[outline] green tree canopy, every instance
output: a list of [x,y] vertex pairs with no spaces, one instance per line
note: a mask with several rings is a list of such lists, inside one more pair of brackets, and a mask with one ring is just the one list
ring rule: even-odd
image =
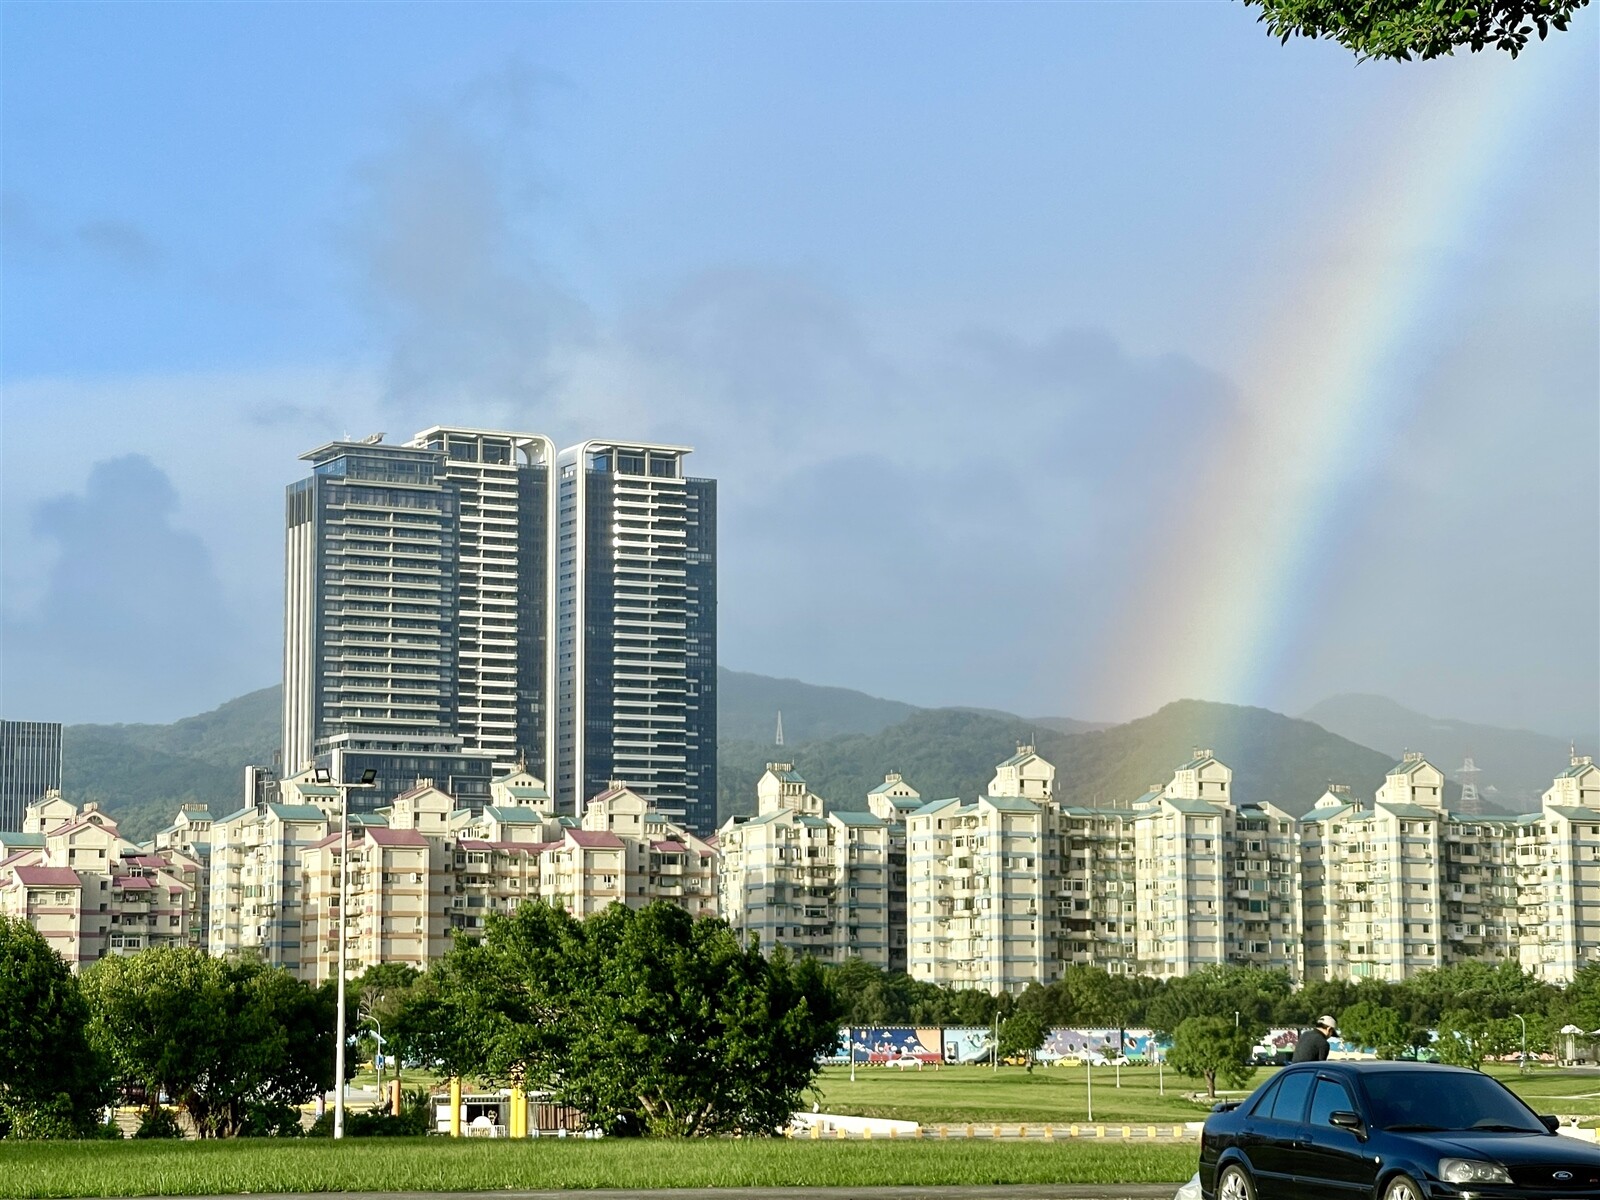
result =
[[1172,1047],[1167,1056],[1167,1062],[1180,1073],[1206,1081],[1208,1097],[1215,1098],[1218,1079],[1231,1088],[1241,1087],[1249,1078],[1253,1070],[1249,1060],[1255,1038],[1252,1030],[1235,1026],[1231,1019],[1213,1016],[1195,1016],[1183,1020],[1176,1028]]
[[1037,1011],[1020,1007],[1001,1024],[998,1052],[1002,1058],[1021,1056],[1026,1059],[1027,1072],[1031,1073],[1035,1065],[1037,1053],[1042,1047],[1050,1029]]
[[28,922],[0,915],[0,1137],[69,1137],[85,1135],[94,1129],[110,1090],[103,1063],[87,1039],[88,1011],[77,980],[60,957]]
[[1293,36],[1333,39],[1363,58],[1402,60],[1436,58],[1466,47],[1475,52],[1493,47],[1515,56],[1525,49],[1535,30],[1542,41],[1551,30],[1566,31],[1573,14],[1589,0],[1486,0],[1471,6],[1450,0],[1369,0],[1359,5],[1336,0],[1245,0],[1245,4],[1262,8],[1260,19],[1283,43]]
[[133,956],[103,959],[86,973],[83,984],[92,1017],[90,1035],[123,1079],[142,1082],[153,1109],[163,1091],[187,1111],[201,1137],[233,1136],[248,1130],[266,1132],[298,1126],[298,1106],[333,1084],[335,1007],[329,987],[315,991],[282,970],[251,960],[226,962],[189,947],[156,947]]
[[491,917],[482,943],[457,945],[435,968],[401,1021],[411,1039],[432,1026],[431,1055],[453,1070],[547,1088],[612,1133],[687,1136],[772,1133],[784,1125],[818,1070],[816,1060],[837,1042],[836,1006],[818,965],[777,952],[767,959],[715,919],[695,920],[676,906],[659,902],[637,911],[617,904],[583,923],[545,904],[525,904],[514,915]]

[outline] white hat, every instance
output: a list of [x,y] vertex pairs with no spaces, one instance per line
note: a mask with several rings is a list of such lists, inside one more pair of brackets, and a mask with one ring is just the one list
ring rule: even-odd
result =
[[1323,1015],[1316,1022],[1316,1027],[1326,1029],[1330,1031],[1336,1031],[1336,1024],[1334,1018],[1329,1015]]

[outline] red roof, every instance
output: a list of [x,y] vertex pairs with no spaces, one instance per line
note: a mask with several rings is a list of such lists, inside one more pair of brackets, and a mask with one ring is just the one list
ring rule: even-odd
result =
[[124,859],[124,862],[134,865],[150,868],[163,868],[169,865],[166,859],[153,855],[142,855]]
[[128,876],[114,878],[115,885],[125,890],[132,889],[148,889],[152,887],[151,881],[147,878],[139,876]]
[[26,886],[81,887],[80,881],[75,871],[69,868],[59,867],[18,867],[14,869],[15,877]]
[[395,830],[376,827],[367,827],[364,832],[374,845],[389,847],[403,846],[410,847],[427,847],[429,843],[427,838],[419,832],[412,830]]
[[475,839],[461,839],[458,843],[458,848],[468,850],[486,850],[491,849],[491,843],[483,840]]
[[616,849],[623,848],[624,844],[620,837],[613,833],[605,831],[567,830],[567,838],[580,847]]
[[0,860],[0,867],[12,866],[25,858],[41,856],[43,852],[37,848],[23,848]]
[[656,852],[667,854],[683,854],[688,852],[685,846],[675,840],[660,840],[651,842],[651,849]]

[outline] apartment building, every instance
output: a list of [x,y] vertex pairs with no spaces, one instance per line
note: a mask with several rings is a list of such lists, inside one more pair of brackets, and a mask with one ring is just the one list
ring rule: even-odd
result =
[[811,791],[792,763],[769,763],[757,786],[757,811],[754,816],[730,818],[718,832],[720,913],[740,935],[755,934],[763,948],[781,947],[833,963],[855,956],[887,968],[890,960],[891,824],[872,812],[826,812],[824,799]]
[[1573,753],[1568,767],[1559,772],[1541,799],[1541,811],[1520,821],[1514,835],[1514,878],[1518,899],[1518,958],[1524,968],[1553,983],[1569,981],[1580,968],[1600,956],[1600,769],[1591,757]]
[[[586,918],[617,902],[638,908],[661,899],[680,905],[696,917],[716,915],[716,872],[713,848],[629,789],[614,785],[589,803],[581,823],[557,815],[544,783],[524,769],[491,784],[491,803],[476,813],[430,781],[423,781],[374,813],[351,816],[347,910],[344,915],[347,969],[352,976],[379,962],[404,962],[422,969],[448,951],[455,935],[481,936],[492,914],[510,914],[527,901],[543,900]],[[335,826],[325,837],[299,850],[302,877],[301,974],[314,982],[336,977],[339,942],[342,836]]]
[[1115,975],[1137,973],[1137,862],[1134,838],[1134,811],[1061,805],[1058,815],[1061,880],[1057,897],[1058,953],[1062,965],[1092,965]]
[[1060,879],[1059,817],[1053,800],[1055,768],[1028,746],[1019,746],[1017,754],[998,765],[986,795],[969,804],[952,798],[926,804],[907,816],[908,973],[914,978],[947,986],[1013,992],[1033,982],[1051,983],[1059,974],[1057,899]]
[[867,797],[868,811],[887,824],[889,841],[888,920],[889,941],[888,971],[904,973],[908,967],[907,844],[907,817],[923,804],[921,793],[907,782],[899,772],[886,773],[884,782],[869,791]]
[[1141,804],[1133,821],[1137,875],[1136,912],[1136,957],[1139,973],[1149,975],[1185,975],[1201,967],[1226,961],[1225,916],[1226,808],[1232,783],[1232,771],[1206,750],[1197,750],[1161,792]]
[[337,788],[317,784],[302,775],[282,782],[283,803],[257,803],[215,820],[211,828],[209,952],[217,956],[255,955],[265,963],[298,973],[301,969],[303,902],[300,850],[324,839],[333,826],[338,804]]
[[193,899],[203,870],[198,858],[176,848],[157,850],[122,838],[115,820],[91,803],[80,810],[53,793],[25,809],[23,822],[43,832],[0,835],[5,854],[0,860],[0,913],[30,921],[75,972],[108,955],[125,955],[156,946],[198,944],[197,909]]

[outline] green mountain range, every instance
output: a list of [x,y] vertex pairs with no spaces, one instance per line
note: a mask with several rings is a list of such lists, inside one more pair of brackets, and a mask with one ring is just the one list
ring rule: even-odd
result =
[[[1301,715],[1326,729],[1398,757],[1405,749],[1419,750],[1450,777],[1459,777],[1459,767],[1470,757],[1479,771],[1478,786],[1492,803],[1518,810],[1548,789],[1555,774],[1569,763],[1569,741],[1525,730],[1515,730],[1426,716],[1379,695],[1347,694],[1326,699]],[[1573,731],[1581,741],[1594,746],[1595,729]]]
[[[927,709],[843,689],[726,670],[720,672],[720,753],[719,820],[753,809],[755,783],[769,761],[790,761],[834,808],[863,809],[867,791],[896,770],[929,798],[979,795],[999,762],[1027,741],[1058,767],[1058,794],[1080,804],[1124,804],[1166,779],[1197,748],[1211,749],[1235,770],[1235,794],[1242,800],[1270,800],[1297,814],[1310,806],[1330,782],[1347,783],[1357,795],[1370,797],[1399,753],[1388,745],[1375,749],[1314,722],[1253,708],[1184,699],[1125,725],[1103,726],[1067,718],[1028,718],[982,709]],[[74,801],[96,801],[118,817],[129,836],[143,839],[170,821],[180,802],[204,802],[220,813],[240,804],[243,766],[271,762],[279,744],[280,689],[272,686],[235,699],[210,712],[169,724],[75,725],[63,730],[64,791]],[[1403,732],[1384,739],[1423,750],[1442,767],[1437,744],[1453,757],[1453,744]],[[1542,745],[1530,757],[1545,781],[1561,766]],[[783,711],[785,746],[774,746],[777,712]],[[1459,799],[1459,787],[1451,788],[1446,802]]]

